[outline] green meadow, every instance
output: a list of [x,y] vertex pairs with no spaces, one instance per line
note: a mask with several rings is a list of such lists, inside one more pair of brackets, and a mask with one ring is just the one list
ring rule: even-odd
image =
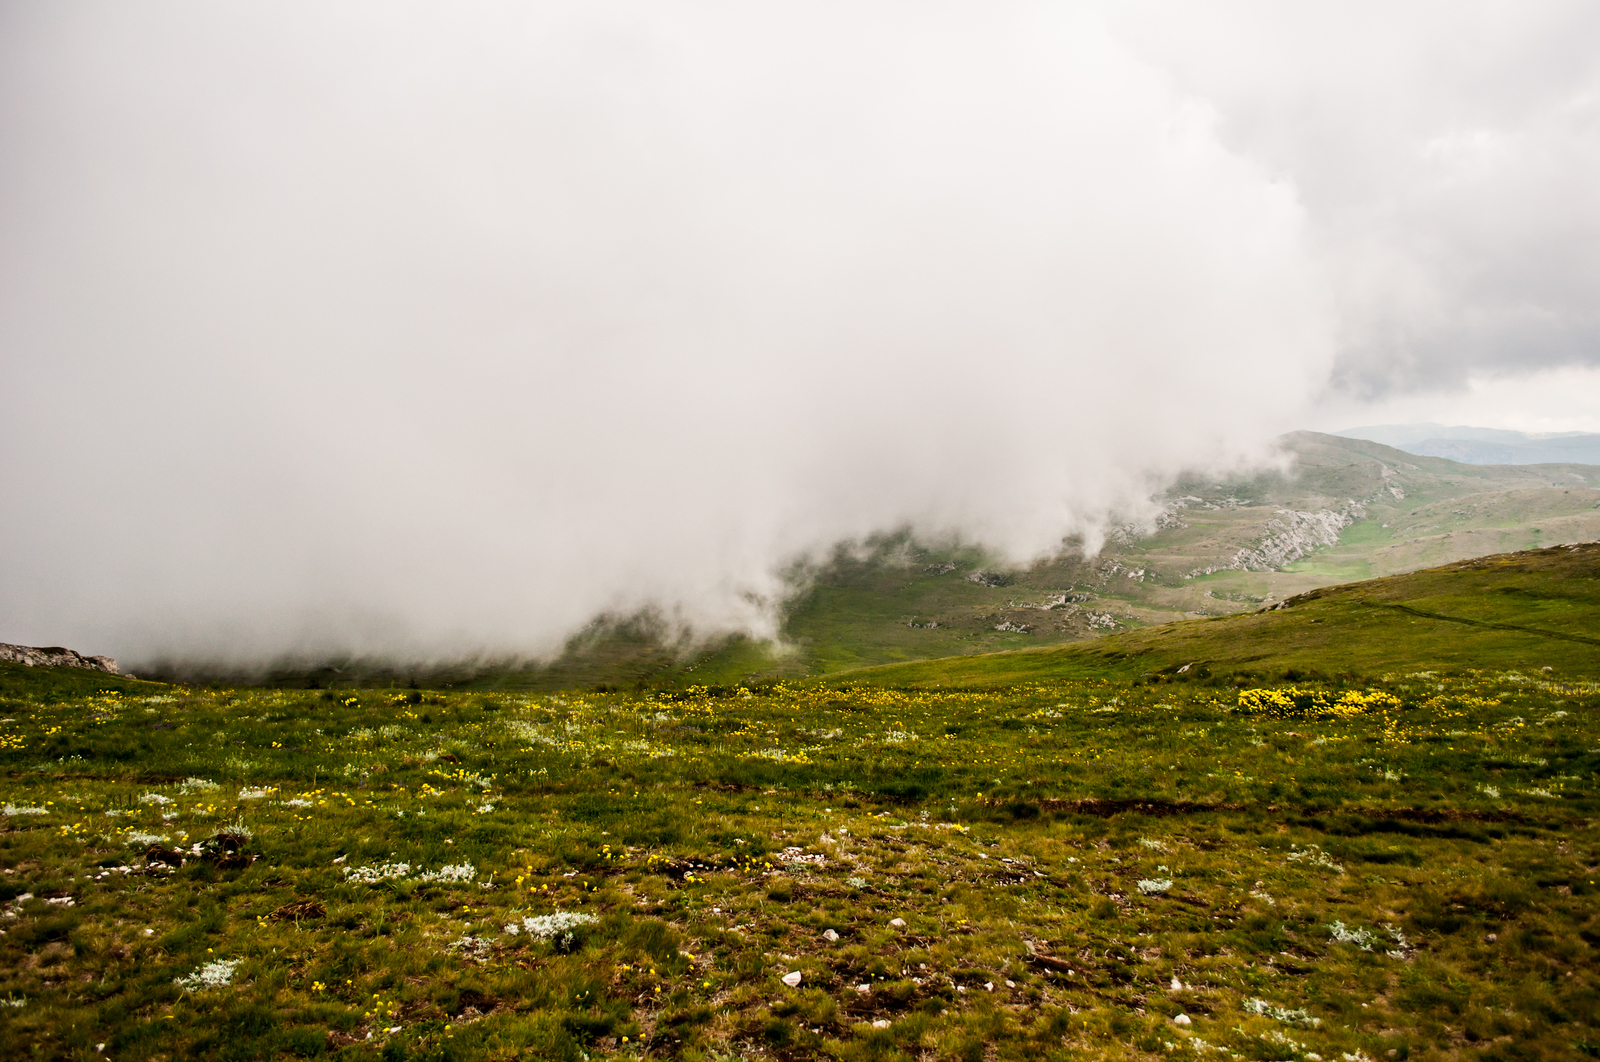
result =
[[1496,558],[1315,594],[1272,612],[1127,632],[1074,647],[865,669],[826,681],[569,690],[171,686],[78,671],[0,665],[0,1045],[15,1059],[962,1059],[1571,1059],[1600,1056],[1600,813],[1593,549],[1566,549]]

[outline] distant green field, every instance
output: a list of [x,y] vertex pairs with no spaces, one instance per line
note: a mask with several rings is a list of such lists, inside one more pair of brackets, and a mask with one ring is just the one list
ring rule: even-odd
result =
[[1293,678],[1302,674],[1374,676],[1409,670],[1551,669],[1556,675],[1600,675],[1600,543],[1479,558],[1424,571],[1311,591],[1275,610],[1153,627],[1076,644],[861,669],[841,677],[848,681],[891,686],[982,686],[1112,675],[1125,679],[1210,678],[1231,683]]

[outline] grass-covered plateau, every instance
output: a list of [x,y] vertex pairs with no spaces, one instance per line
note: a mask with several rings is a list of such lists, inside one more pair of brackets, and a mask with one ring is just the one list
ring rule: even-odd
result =
[[318,691],[170,687],[78,672],[0,667],[0,1042],[8,1059],[85,1059],[931,1059],[1191,1058],[1195,1059],[1580,1058],[1600,1054],[1600,833],[1595,829],[1599,685],[1535,669],[1395,671],[1320,683],[1066,680],[964,690],[786,685],[625,693]]

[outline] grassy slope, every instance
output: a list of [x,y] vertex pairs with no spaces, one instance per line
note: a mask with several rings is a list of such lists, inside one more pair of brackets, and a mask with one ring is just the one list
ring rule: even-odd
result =
[[[10,685],[0,729],[0,907],[0,1040],[9,1058],[142,1060],[326,1057],[344,1060],[831,1058],[851,1062],[1190,1058],[1224,1048],[1240,1058],[1585,1058],[1600,1044],[1600,893],[1595,889],[1599,687],[1492,674],[1385,682],[1389,706],[1344,718],[1250,716],[1203,684],[1134,686],[1097,679],[996,690],[904,691],[817,686],[628,696],[162,689],[70,695],[76,676],[36,672],[37,691]],[[541,938],[539,920],[563,913],[595,919]],[[216,962],[229,965],[215,986],[178,984]],[[238,854],[214,842],[224,824],[243,826]]]
[[880,685],[1000,685],[1108,673],[1131,679],[1191,665],[1195,674],[1280,676],[1294,670],[1375,675],[1398,669],[1443,668],[1552,668],[1563,674],[1600,674],[1600,543],[1478,558],[1425,571],[1311,591],[1277,610],[1142,629],[1074,645],[876,667],[849,672],[843,679]]

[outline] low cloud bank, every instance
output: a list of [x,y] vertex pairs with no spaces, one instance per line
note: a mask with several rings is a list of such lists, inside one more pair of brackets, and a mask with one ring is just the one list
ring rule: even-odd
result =
[[1161,62],[1158,48],[1084,7],[830,4],[788,13],[711,5],[290,5],[258,10],[175,4],[7,10],[0,45],[0,333],[5,386],[0,391],[0,637],[72,645],[132,662],[165,656],[248,664],[288,653],[546,653],[594,615],[656,605],[696,628],[769,631],[781,564],[890,527],[963,534],[1024,560],[1131,515],[1176,469],[1263,459],[1258,441],[1297,426],[1340,357],[1340,290],[1324,231],[1291,172],[1223,135],[1226,115]]

